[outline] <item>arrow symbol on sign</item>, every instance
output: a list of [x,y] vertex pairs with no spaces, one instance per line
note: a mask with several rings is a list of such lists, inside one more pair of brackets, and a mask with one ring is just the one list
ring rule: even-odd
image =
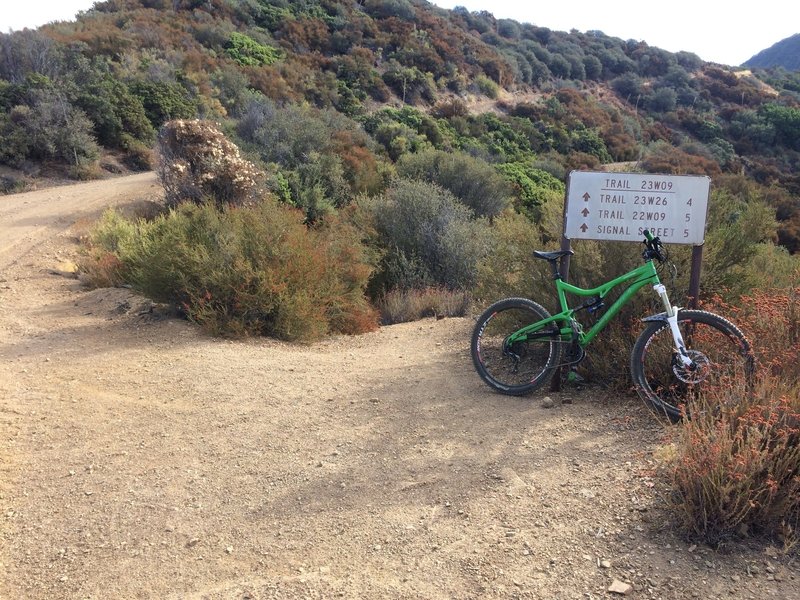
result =
[[585,217],[587,217],[590,213],[590,211],[586,208],[584,208],[581,212],[581,214]]
[[591,197],[589,193],[587,192],[582,196],[585,202],[588,202]]
[[588,230],[588,227],[585,223],[581,225],[579,229],[584,233]]

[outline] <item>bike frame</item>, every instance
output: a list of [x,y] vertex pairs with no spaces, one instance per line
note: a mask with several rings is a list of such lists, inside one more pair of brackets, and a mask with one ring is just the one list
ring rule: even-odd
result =
[[[557,294],[561,312],[550,317],[524,327],[509,336],[508,342],[523,341],[533,338],[542,338],[549,337],[554,333],[552,329],[542,332],[549,324],[558,324],[561,340],[571,340],[577,333],[577,344],[584,349],[607,325],[618,313],[625,304],[644,286],[651,285],[660,293],[659,288],[663,289],[652,260],[647,260],[644,264],[616,278],[597,287],[585,289],[570,284],[560,279],[555,280]],[[627,282],[630,286],[626,288],[612,305],[608,307],[603,315],[588,331],[584,332],[573,316],[585,306],[574,309],[569,307],[566,295],[568,293],[583,297],[597,296],[602,300],[612,289]]]

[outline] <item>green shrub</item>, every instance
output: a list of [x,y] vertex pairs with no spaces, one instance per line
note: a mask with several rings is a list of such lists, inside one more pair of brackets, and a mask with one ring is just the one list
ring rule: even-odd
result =
[[497,168],[510,183],[515,187],[516,195],[518,199],[517,210],[535,221],[539,220],[539,207],[549,201],[556,201],[563,198],[565,193],[565,187],[564,183],[547,172],[534,166],[530,163],[514,162],[501,164]]
[[254,165],[240,156],[238,147],[226,139],[217,126],[209,122],[197,120],[178,120],[167,123],[160,131],[158,141],[159,149],[158,174],[165,190],[165,201],[171,208],[183,202],[199,203],[210,200],[219,206],[252,204],[257,198],[261,190],[260,184],[263,176]]
[[94,226],[87,237],[84,255],[79,263],[81,280],[86,284],[92,287],[111,287],[120,285],[125,282],[128,274],[121,258],[132,252],[137,233],[136,225],[116,211],[108,210],[104,214],[100,221]]
[[736,194],[724,188],[712,190],[708,211],[705,243],[706,251],[703,258],[702,292],[707,296],[722,294],[729,298],[735,298],[750,291],[756,284],[760,277],[750,265],[750,261],[755,257],[761,245],[771,239],[775,232],[776,226],[774,212],[759,198]]
[[367,252],[360,242],[360,232],[342,219],[329,219],[323,228],[310,230],[303,225],[301,212],[265,200],[256,207],[218,209],[212,205],[184,204],[150,221],[131,222],[109,212],[91,235],[91,247],[96,256],[95,271],[108,262],[114,267],[110,282],[122,279],[152,299],[173,304],[186,314],[188,318],[214,334],[233,335],[266,335],[288,340],[310,341],[331,333],[359,333],[376,327],[376,314],[365,298],[364,290],[372,269]]
[[130,86],[130,90],[140,101],[150,122],[156,128],[173,119],[191,119],[197,115],[197,107],[187,90],[177,82],[147,81],[137,81]]
[[303,163],[309,152],[326,149],[334,131],[326,122],[326,113],[309,108],[295,105],[279,106],[272,100],[261,95],[253,95],[248,101],[238,122],[237,133],[244,140],[256,146],[264,162],[273,162],[292,169]]
[[141,99],[132,93],[125,84],[110,77],[97,78],[82,89],[76,100],[77,106],[84,110],[93,123],[94,130],[99,142],[105,146],[124,148],[126,139],[135,139],[141,143],[152,144],[155,137],[155,132],[146,114]]
[[[262,161],[266,163],[276,163],[283,168],[299,171],[310,170],[318,172],[313,178],[325,189],[326,198],[336,206],[343,204],[343,195],[349,196],[369,189],[382,188],[383,183],[375,157],[371,150],[375,143],[355,121],[332,110],[320,110],[305,106],[288,105],[281,107],[263,96],[254,95],[249,99],[237,128],[237,133],[260,154]],[[342,175],[350,187],[350,192],[345,191],[340,185]],[[311,205],[300,200],[297,205]],[[309,173],[299,175],[302,180]],[[300,198],[295,193],[295,202]]]
[[495,99],[498,97],[499,87],[496,83],[489,78],[483,75],[479,75],[475,80],[475,84],[481,93],[490,98]]
[[479,217],[494,217],[502,212],[509,203],[510,187],[503,177],[489,164],[481,160],[462,153],[450,153],[438,150],[429,150],[414,154],[408,154],[402,157],[398,164],[398,174],[403,177],[431,182],[437,184],[450,192],[473,211]]
[[374,132],[374,139],[385,148],[390,158],[395,161],[405,154],[417,152],[431,147],[425,137],[420,135],[410,127],[402,123],[390,122],[386,122],[378,125]]
[[96,160],[99,155],[99,147],[93,136],[92,124],[83,111],[70,104],[64,96],[50,89],[35,92],[30,106],[22,104],[15,106],[7,114],[0,114],[0,161],[16,166],[28,159],[39,160],[47,159],[54,160],[77,167],[85,167]]
[[338,156],[331,154],[320,154],[316,152],[311,152],[304,163],[289,175],[288,181],[292,204],[305,212],[307,223],[314,223],[331,214],[336,208],[340,208],[348,204],[352,199],[349,185],[345,178],[342,163]]
[[435,102],[436,86],[430,74],[424,73],[415,66],[405,67],[392,58],[383,74],[383,80],[400,98],[403,103],[416,104],[422,101],[430,103]]
[[121,139],[121,146],[126,153],[122,161],[130,168],[137,171],[148,171],[153,169],[156,165],[155,153],[152,147],[127,134],[122,134]]
[[32,141],[26,129],[25,125],[31,115],[31,109],[23,105],[13,107],[9,112],[0,112],[0,163],[15,166],[21,165],[28,157],[31,151]]
[[380,270],[371,286],[376,296],[395,288],[407,289],[417,287],[439,286],[449,289],[470,289],[475,282],[477,262],[487,251],[488,229],[484,221],[473,219],[473,213],[449,192],[429,183],[405,180],[399,180],[383,196],[362,201],[374,221],[379,243],[386,251]]
[[613,160],[607,149],[604,141],[597,130],[584,127],[577,127],[570,133],[572,150],[584,153],[595,157],[600,161],[607,164]]
[[269,45],[259,43],[248,36],[234,31],[230,35],[226,50],[229,56],[241,66],[261,67],[267,65],[272,65],[283,57],[283,51]]
[[394,17],[408,21],[414,20],[414,6],[407,0],[366,0],[364,7],[365,11],[371,16],[375,18],[384,19]]
[[537,229],[523,216],[512,211],[508,211],[495,219],[491,231],[491,242],[490,251],[478,262],[476,283],[474,295],[478,303],[484,307],[504,297],[530,297],[543,304],[550,304],[549,300],[543,297],[546,289],[549,295],[552,278],[545,262],[537,259],[533,256],[533,251],[546,249]]

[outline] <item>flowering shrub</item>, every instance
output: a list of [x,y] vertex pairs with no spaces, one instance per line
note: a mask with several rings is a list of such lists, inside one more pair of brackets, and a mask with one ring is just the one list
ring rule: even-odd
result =
[[743,331],[752,342],[762,372],[790,383],[800,383],[800,287],[791,289],[759,290],[742,297],[736,305],[725,302],[717,296],[704,304],[704,308],[730,317]]
[[252,204],[258,197],[263,176],[253,163],[241,157],[238,147],[227,139],[214,123],[198,120],[174,120],[165,124],[158,136],[159,157],[157,171],[165,191],[165,201],[170,208],[184,202],[200,203],[206,201],[212,201],[219,207],[230,205],[238,206]]
[[759,382],[753,396],[734,389],[716,390],[704,398],[705,410],[698,410],[678,433],[676,458],[671,466],[671,477],[674,491],[673,507],[684,530],[715,544],[733,536],[753,533],[780,534],[788,545],[794,542],[800,517],[800,404],[798,389],[770,375]]
[[748,389],[741,383],[710,391],[693,410],[692,417],[677,433],[676,456],[669,469],[674,490],[673,507],[684,530],[715,544],[732,536],[756,532],[782,536],[786,545],[795,543],[800,522],[800,314],[799,289],[762,290],[744,298],[737,308],[715,299],[706,307],[732,317],[753,343],[759,371],[754,389]]

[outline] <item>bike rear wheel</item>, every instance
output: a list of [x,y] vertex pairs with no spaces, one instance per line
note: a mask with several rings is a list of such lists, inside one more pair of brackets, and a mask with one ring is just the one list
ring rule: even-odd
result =
[[536,302],[523,298],[510,298],[498,302],[487,308],[477,321],[471,340],[471,352],[473,363],[481,379],[496,391],[504,394],[518,396],[533,392],[549,380],[559,362],[561,354],[560,334],[555,324],[548,325],[542,337],[529,336],[521,341],[509,342],[509,336],[526,326],[549,317],[549,312]]
[[749,342],[736,326],[719,315],[700,310],[680,310],[678,317],[678,325],[693,364],[690,368],[683,365],[676,351],[670,327],[666,321],[650,322],[635,343],[631,357],[631,372],[634,384],[639,395],[655,412],[667,416],[673,423],[692,414],[693,405],[701,400],[703,394],[735,385],[746,394],[752,382],[754,367],[754,358]]

